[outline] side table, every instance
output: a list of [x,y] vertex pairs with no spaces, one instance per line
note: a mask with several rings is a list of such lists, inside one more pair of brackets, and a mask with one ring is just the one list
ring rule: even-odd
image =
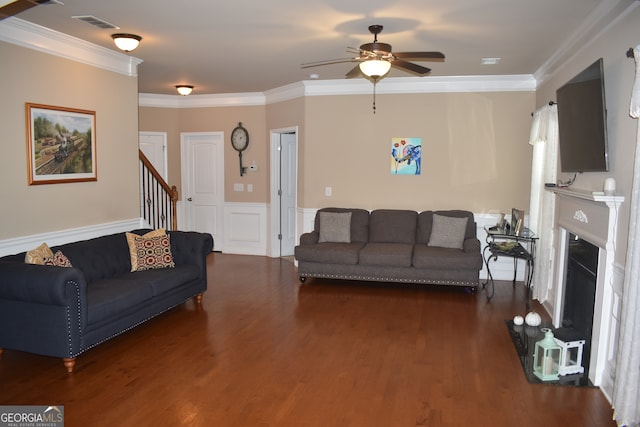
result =
[[518,235],[511,230],[494,227],[485,227],[486,236],[486,245],[483,250],[483,257],[487,270],[488,278],[483,284],[483,290],[489,283],[492,289],[487,292],[487,299],[489,302],[495,293],[495,283],[490,268],[490,260],[496,261],[500,257],[508,257],[513,259],[514,265],[513,288],[515,286],[517,271],[518,260],[525,260],[525,267],[524,282],[526,290],[526,308],[528,312],[530,308],[531,284],[534,269],[535,247],[538,238],[530,229],[524,228]]

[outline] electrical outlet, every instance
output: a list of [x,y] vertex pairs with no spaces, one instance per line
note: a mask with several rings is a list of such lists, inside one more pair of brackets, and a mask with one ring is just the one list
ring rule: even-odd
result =
[[327,197],[331,197],[332,195],[332,187],[325,187],[325,196]]

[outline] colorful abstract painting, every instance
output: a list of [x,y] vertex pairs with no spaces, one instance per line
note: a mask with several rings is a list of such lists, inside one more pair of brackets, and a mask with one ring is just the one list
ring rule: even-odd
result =
[[421,171],[421,159],[422,143],[421,138],[392,138],[391,149],[391,174],[404,175],[420,175]]

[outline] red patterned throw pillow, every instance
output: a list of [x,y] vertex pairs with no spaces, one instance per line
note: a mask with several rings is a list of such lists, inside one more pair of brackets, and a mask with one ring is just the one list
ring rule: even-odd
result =
[[44,259],[44,265],[63,267],[72,267],[72,264],[68,258],[59,250],[54,253],[52,257],[48,257]]
[[175,266],[171,251],[169,236],[165,234],[166,235],[148,237],[146,236],[137,236],[133,238],[134,242],[137,261],[137,265],[132,265],[132,271],[140,271],[152,269],[170,268]]

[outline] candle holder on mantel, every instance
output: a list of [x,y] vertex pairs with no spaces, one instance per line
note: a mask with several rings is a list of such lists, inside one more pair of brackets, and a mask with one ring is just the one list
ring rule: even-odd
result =
[[535,375],[542,381],[551,381],[559,379],[559,371],[562,348],[558,344],[554,338],[553,332],[548,328],[542,328],[541,331],[544,332],[545,336],[542,340],[536,342],[535,346],[533,370]]

